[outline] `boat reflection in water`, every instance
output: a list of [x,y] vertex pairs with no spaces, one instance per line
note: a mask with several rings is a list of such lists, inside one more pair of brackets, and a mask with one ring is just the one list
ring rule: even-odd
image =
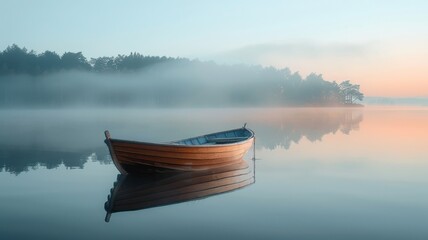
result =
[[254,160],[249,160],[249,162],[243,160],[238,163],[210,170],[188,172],[167,170],[159,170],[152,167],[141,169],[142,174],[119,174],[115,183],[105,204],[106,216],[105,221],[109,222],[111,214],[117,212],[138,210],[167,205],[194,200],[228,192],[245,187],[255,182],[255,171]]

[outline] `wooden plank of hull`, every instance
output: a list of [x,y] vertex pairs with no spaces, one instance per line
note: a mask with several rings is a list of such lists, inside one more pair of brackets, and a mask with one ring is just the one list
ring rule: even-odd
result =
[[116,147],[125,147],[138,149],[143,150],[150,150],[160,152],[164,152],[187,153],[209,153],[228,152],[237,150],[242,149],[242,145],[245,145],[244,149],[245,148],[252,145],[253,141],[253,138],[249,138],[248,140],[241,142],[229,144],[213,145],[174,145],[162,144],[146,143],[142,143],[113,139],[111,139],[112,144]]
[[128,171],[132,171],[132,166],[146,165],[149,166],[163,168],[176,170],[191,171],[195,171],[206,170],[214,168],[218,168],[226,166],[237,163],[243,160],[242,159],[242,158],[235,161],[230,161],[216,164],[198,165],[192,165],[174,164],[164,163],[153,161],[144,161],[140,159],[137,160],[126,158],[127,159],[121,158],[121,160],[119,163],[124,170]]
[[[157,184],[165,184],[169,181],[176,182],[181,180],[186,179],[203,176],[210,174],[216,174],[231,171],[235,171],[248,168],[248,164],[242,158],[240,160],[234,163],[230,163],[218,165],[214,168],[210,167],[208,169],[201,171],[191,171],[173,170],[175,169],[157,167],[146,165],[139,164],[130,166],[129,170],[132,172],[137,173],[138,179],[144,179],[148,177],[155,177]],[[138,185],[144,188],[148,188],[147,184],[139,182]],[[164,180],[164,176],[168,176],[168,178]],[[153,187],[153,184],[148,185]],[[127,167],[125,164],[122,166]]]
[[168,164],[191,165],[207,165],[223,163],[237,160],[242,158],[246,152],[238,152],[233,155],[216,158],[211,159],[209,158],[194,159],[188,158],[162,157],[139,154],[129,153],[120,152],[116,151],[116,155],[119,161],[119,162],[126,161],[126,160],[139,162],[140,161],[150,161],[164,163]]
[[[230,164],[236,163],[238,159],[241,159],[248,151],[252,143],[252,139],[246,143],[236,146],[234,151],[218,152],[204,153],[178,152],[176,153],[172,152],[160,151],[158,152],[150,150],[131,149],[122,147],[113,146],[114,151],[116,154],[117,160],[120,164],[135,165],[142,164],[151,166],[190,171],[195,170],[203,170],[215,167],[219,167]],[[224,150],[224,146],[223,148],[215,148],[220,151]]]
[[[106,142],[109,147],[114,163],[121,173],[125,173],[133,166],[143,165],[170,169],[190,171],[204,170],[229,165],[235,163],[247,153],[254,141],[254,135],[251,130],[247,130],[250,134],[247,139],[240,142],[229,143],[225,144],[205,145],[173,145],[178,143],[164,144],[160,144],[111,139],[110,134],[106,130]],[[222,133],[226,137],[230,132],[237,137],[236,131],[243,131],[242,128],[228,131]],[[205,136],[213,136],[218,134],[218,133]],[[204,139],[204,135],[200,138]]]
[[129,154],[145,156],[150,156],[162,158],[186,159],[191,159],[198,160],[226,158],[246,153],[251,146],[251,144],[244,144],[239,148],[233,151],[223,152],[197,153],[188,153],[176,152],[156,151],[140,149],[133,149],[116,146],[113,146],[115,151],[117,155],[124,154]]

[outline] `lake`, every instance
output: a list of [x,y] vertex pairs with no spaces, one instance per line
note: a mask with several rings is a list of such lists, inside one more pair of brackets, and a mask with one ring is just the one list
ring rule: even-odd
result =
[[[365,107],[361,108],[297,108],[161,109],[136,109],[0,110],[0,239],[228,239],[428,239],[428,107]],[[102,132],[108,128],[113,138],[160,142],[179,139],[227,129],[241,127],[244,123],[256,133],[256,144],[246,157],[248,164],[253,167],[254,183],[232,191],[186,202],[139,210],[112,213],[109,222],[105,222],[106,211],[104,205],[116,181],[119,173],[111,161]]]

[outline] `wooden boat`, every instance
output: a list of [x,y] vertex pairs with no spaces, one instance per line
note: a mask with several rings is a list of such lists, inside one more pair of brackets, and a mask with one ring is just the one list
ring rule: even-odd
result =
[[232,191],[245,187],[255,182],[255,170],[254,165],[250,166],[246,161],[242,160],[238,163],[219,168],[202,171],[178,171],[170,173],[130,174],[119,174],[117,180],[114,184],[107,198],[107,202],[104,205],[106,212],[105,222],[109,221],[112,213],[118,212],[140,210],[149,208],[162,206],[199,199]]
[[205,170],[225,166],[239,162],[248,151],[254,142],[254,132],[244,125],[242,128],[234,129],[181,140],[164,143],[157,143],[130,141],[111,138],[110,133],[105,130],[105,143],[108,145],[112,159],[115,165],[122,174],[132,171],[137,166],[152,166],[158,168],[192,171],[197,170]]

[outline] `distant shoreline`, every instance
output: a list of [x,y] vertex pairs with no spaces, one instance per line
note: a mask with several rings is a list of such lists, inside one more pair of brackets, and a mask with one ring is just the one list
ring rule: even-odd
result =
[[364,95],[360,90],[360,85],[354,84],[349,80],[338,82],[325,80],[321,74],[311,73],[305,77],[287,68],[279,69],[272,67],[241,65],[222,65],[212,62],[160,56],[145,56],[135,52],[128,55],[119,55],[115,57],[99,57],[88,60],[81,52],[66,52],[60,56],[56,52],[48,51],[38,54],[25,48],[21,48],[14,44],[0,53],[0,106],[41,106],[54,107],[91,105],[96,106],[155,106],[159,107],[204,106],[251,106],[258,106],[341,107],[362,107],[358,103],[364,99]]

